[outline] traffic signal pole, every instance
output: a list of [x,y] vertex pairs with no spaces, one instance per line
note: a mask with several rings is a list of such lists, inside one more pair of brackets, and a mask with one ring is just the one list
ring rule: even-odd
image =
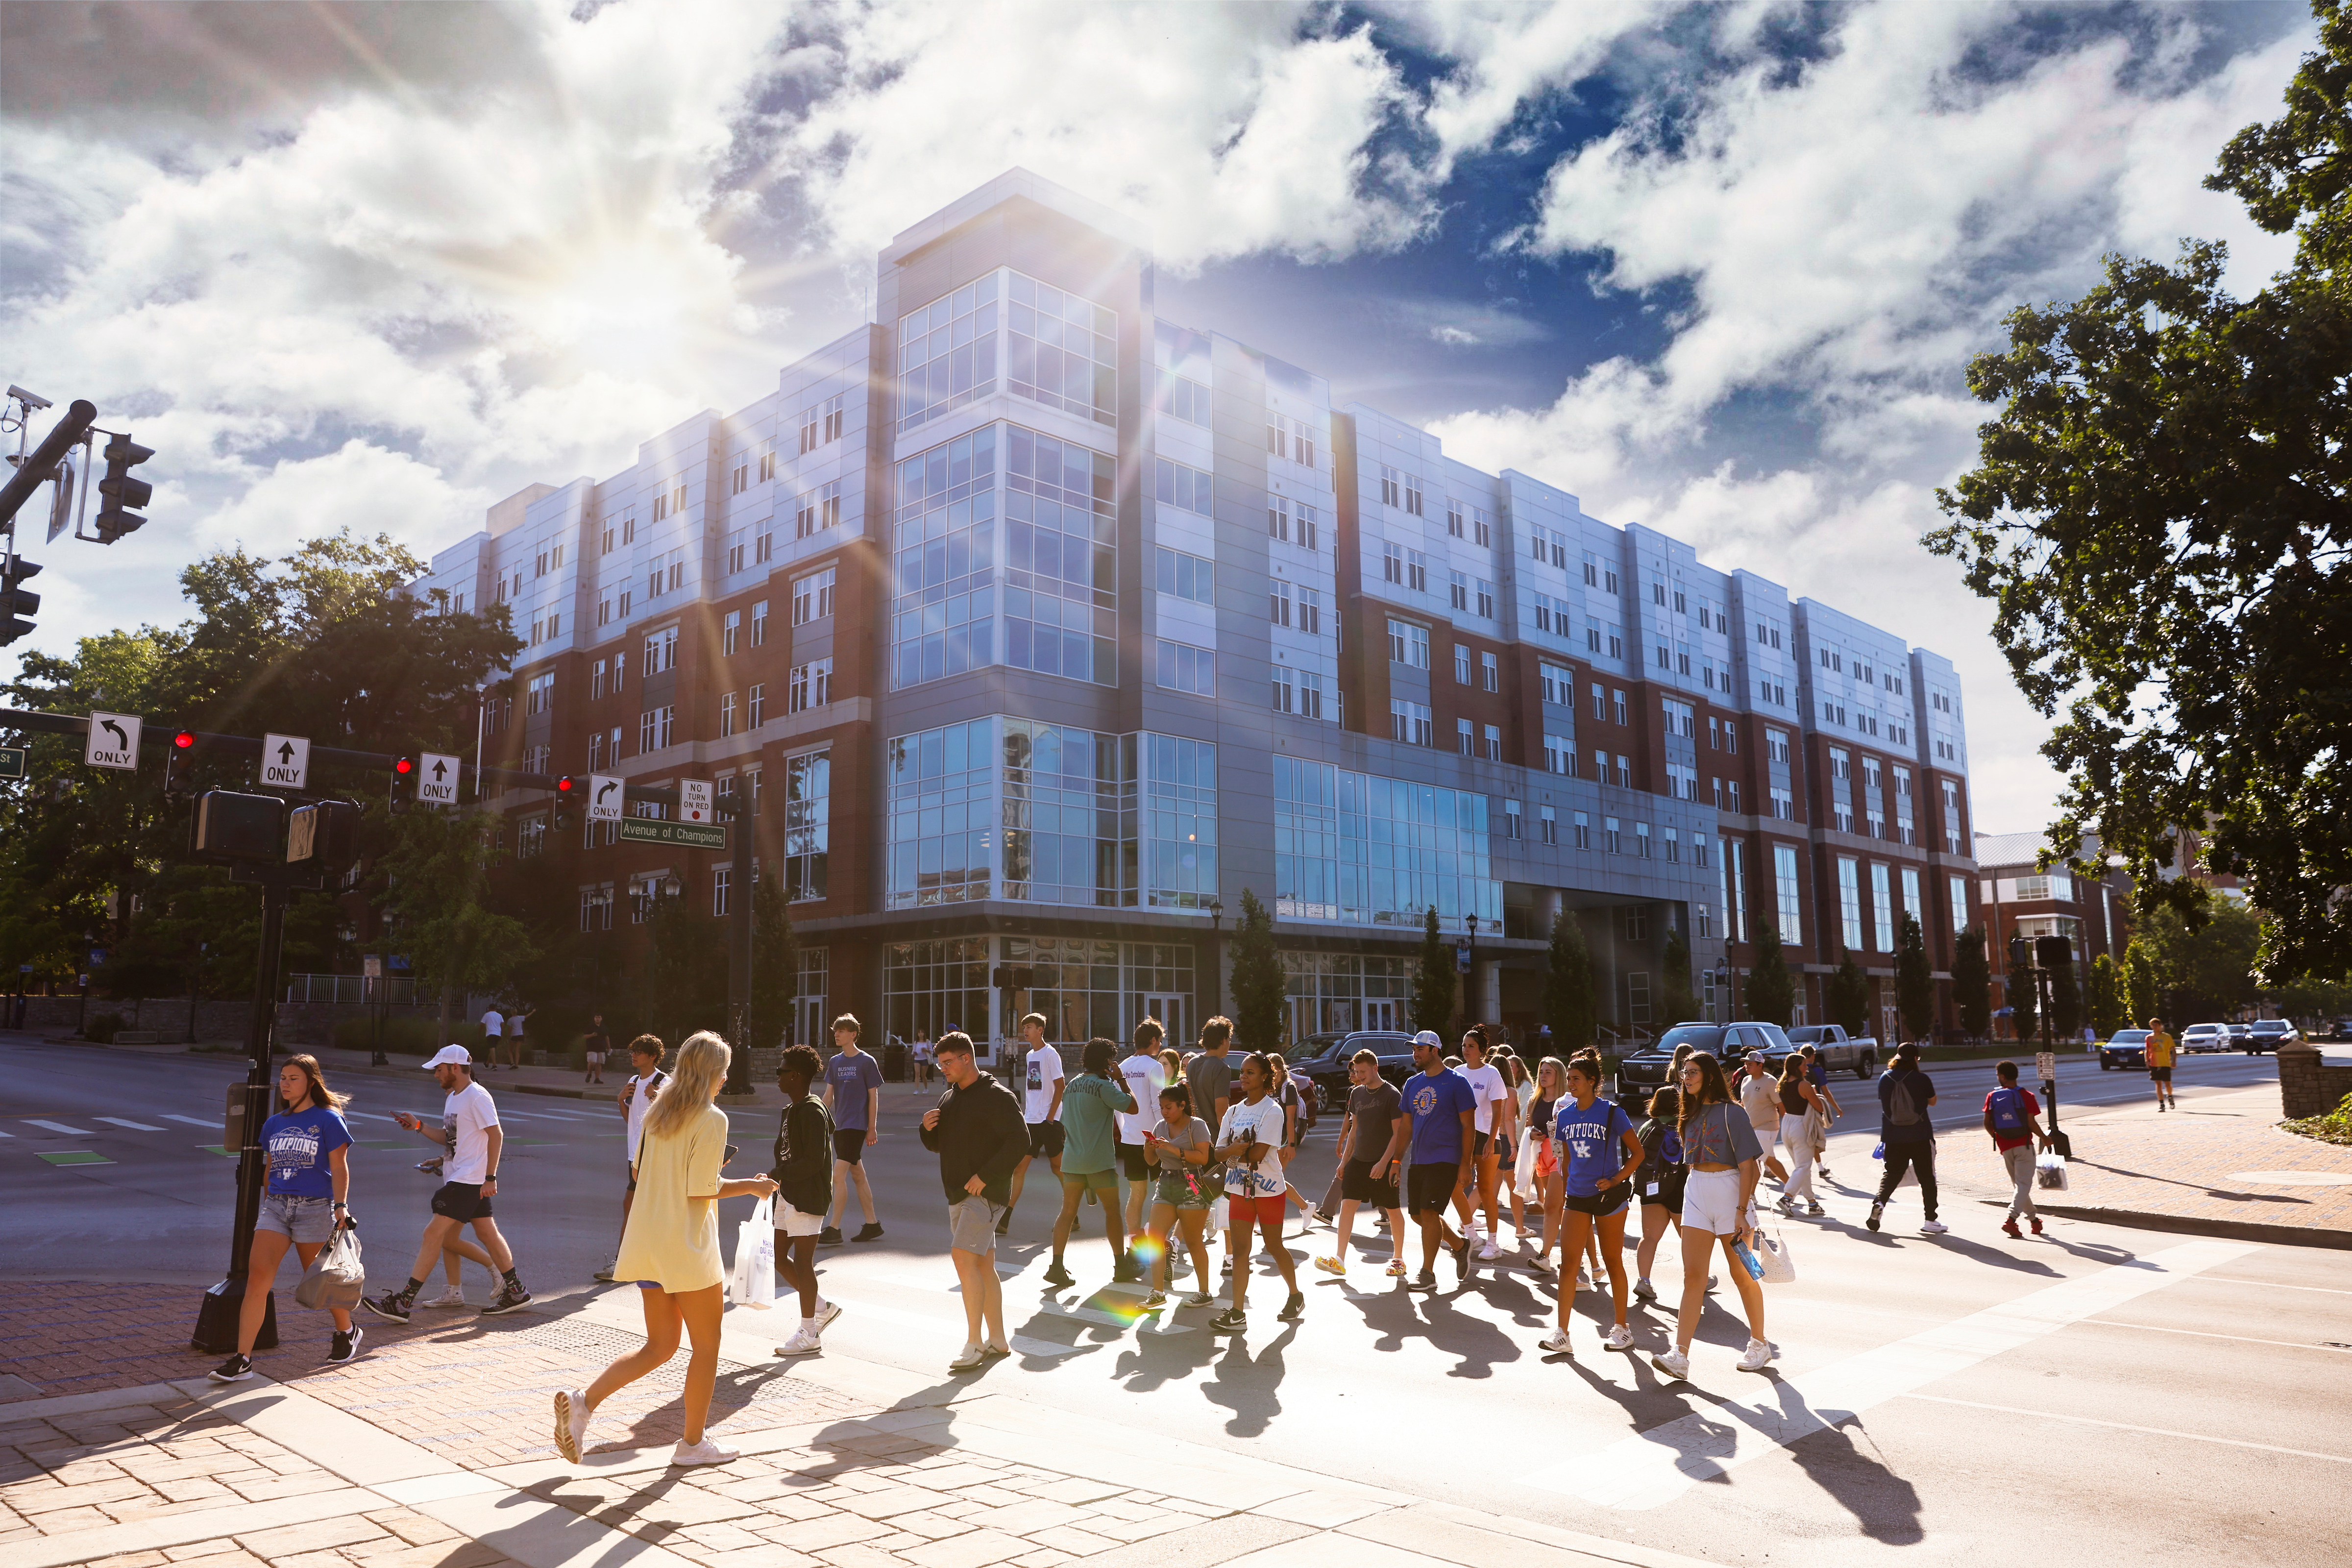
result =
[[739,788],[730,798],[732,806],[723,806],[731,817],[733,829],[729,936],[728,1037],[732,1048],[725,1091],[730,1095],[750,1095],[755,1090],[750,1077],[750,994],[753,958],[755,858],[753,854],[751,797],[750,788]]

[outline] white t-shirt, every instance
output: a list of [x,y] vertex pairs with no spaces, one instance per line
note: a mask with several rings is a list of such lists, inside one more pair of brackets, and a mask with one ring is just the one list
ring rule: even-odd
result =
[[633,1165],[636,1163],[644,1122],[656,1099],[652,1088],[664,1080],[666,1076],[657,1068],[653,1074],[643,1077],[632,1077],[629,1081],[634,1087],[626,1110],[625,1130],[626,1155],[629,1163]]
[[1508,1100],[1509,1093],[1501,1071],[1490,1063],[1475,1068],[1465,1065],[1455,1070],[1470,1086],[1475,1100],[1474,1110],[1474,1131],[1483,1133],[1491,1132],[1494,1103],[1497,1099]]
[[1152,1052],[1137,1052],[1120,1060],[1118,1070],[1129,1093],[1137,1100],[1137,1111],[1117,1113],[1119,1142],[1141,1145],[1144,1132],[1154,1128],[1159,1119],[1159,1096],[1166,1082],[1165,1064]]
[[465,1089],[450,1093],[445,1102],[444,1134],[455,1141],[444,1169],[445,1182],[480,1184],[488,1174],[488,1129],[499,1124],[491,1094],[478,1083],[469,1083]]
[[1236,1160],[1227,1166],[1226,1191],[1236,1195],[1267,1197],[1282,1194],[1287,1186],[1279,1153],[1285,1128],[1285,1109],[1278,1100],[1269,1094],[1254,1105],[1238,1100],[1230,1106],[1216,1139],[1219,1148],[1252,1134],[1262,1147],[1255,1169]]
[[1059,1051],[1050,1044],[1027,1051],[1025,1058],[1025,1120],[1033,1125],[1051,1120],[1055,1085],[1066,1077]]
[[495,1008],[485,1012],[480,1020],[485,1035],[486,1041],[495,1041],[502,1037],[503,1017]]

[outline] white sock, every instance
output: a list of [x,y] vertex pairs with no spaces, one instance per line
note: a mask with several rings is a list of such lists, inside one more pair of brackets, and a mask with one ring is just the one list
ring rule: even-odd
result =
[[800,1320],[799,1325],[801,1332],[814,1332],[816,1328],[816,1320],[809,1317],[804,1317]]

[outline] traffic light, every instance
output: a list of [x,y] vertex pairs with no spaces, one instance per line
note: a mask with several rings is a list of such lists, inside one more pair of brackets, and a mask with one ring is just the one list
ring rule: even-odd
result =
[[12,554],[0,559],[0,646],[5,646],[35,629],[30,617],[38,612],[40,596],[20,585],[42,570],[42,565]]
[[554,786],[555,805],[553,814],[553,826],[559,829],[568,829],[574,825],[573,806],[583,794],[579,783],[571,774],[559,777]]
[[196,743],[196,735],[184,728],[173,732],[166,757],[163,788],[167,795],[175,793],[179,784],[179,773],[192,754]]
[[402,755],[395,758],[391,766],[391,778],[388,784],[388,804],[394,812],[400,808],[403,800],[401,785],[405,783],[413,783],[416,775],[416,761],[413,755]]
[[2009,969],[2013,972],[2028,971],[2033,967],[2032,942],[2024,936],[2012,936],[2009,942]]
[[153,489],[148,482],[129,477],[131,469],[154,456],[153,450],[133,443],[125,434],[113,436],[102,452],[107,461],[106,472],[97,487],[104,500],[94,521],[100,542],[110,544],[143,525],[146,519],[135,510],[148,505]]

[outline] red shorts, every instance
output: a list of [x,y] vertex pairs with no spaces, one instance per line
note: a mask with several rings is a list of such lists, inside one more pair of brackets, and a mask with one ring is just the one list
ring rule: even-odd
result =
[[1286,1224],[1286,1195],[1261,1197],[1233,1196],[1229,1194],[1229,1226],[1236,1226],[1247,1223],[1272,1229],[1278,1234]]

